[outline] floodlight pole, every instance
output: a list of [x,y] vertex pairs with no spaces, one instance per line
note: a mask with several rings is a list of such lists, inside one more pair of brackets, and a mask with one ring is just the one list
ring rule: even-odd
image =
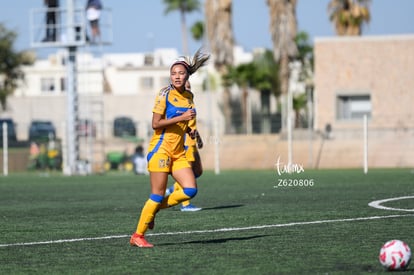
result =
[[68,175],[72,175],[76,173],[76,165],[79,159],[79,140],[78,136],[76,132],[76,121],[78,121],[78,96],[76,84],[77,83],[76,62],[76,54],[77,50],[76,47],[68,47],[67,52],[67,106],[66,129],[66,138],[67,154],[66,161],[64,169],[64,173]]
[[[86,38],[86,30],[87,26],[85,18],[84,8],[76,8],[76,0],[66,0],[66,8],[53,8],[32,10],[31,16],[31,43],[32,47],[44,48],[47,47],[62,47],[66,49],[66,57],[65,61],[67,77],[66,78],[66,109],[67,113],[66,117],[64,141],[65,145],[63,149],[64,153],[63,158],[63,173],[66,175],[73,175],[79,173],[78,168],[80,157],[80,152],[79,139],[76,129],[76,124],[78,121],[78,112],[79,104],[78,100],[77,65],[77,48],[85,46],[89,43]],[[44,21],[44,14],[51,11],[55,12],[61,20],[57,20],[52,27],[59,31],[60,35],[56,37],[53,41],[47,40],[39,40],[37,35],[39,31],[43,31],[48,27]],[[105,38],[99,42],[99,45],[110,44],[112,36]],[[105,24],[106,29],[111,30],[110,22]],[[103,17],[101,13],[101,19],[108,17],[109,16]]]
[[74,0],[67,0],[67,27],[67,57],[66,55],[67,63],[67,106],[66,129],[66,139],[67,153],[65,166],[63,170],[65,174],[72,175],[77,173],[77,164],[79,160],[79,139],[76,130],[76,123],[78,120],[78,104],[77,81],[77,59],[76,61],[77,47],[75,44],[74,19],[75,14],[74,9]]

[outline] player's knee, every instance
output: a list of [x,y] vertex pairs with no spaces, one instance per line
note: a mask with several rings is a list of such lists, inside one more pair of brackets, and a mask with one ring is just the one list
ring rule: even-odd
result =
[[186,195],[191,198],[193,198],[197,193],[197,188],[184,188],[183,191],[185,194]]

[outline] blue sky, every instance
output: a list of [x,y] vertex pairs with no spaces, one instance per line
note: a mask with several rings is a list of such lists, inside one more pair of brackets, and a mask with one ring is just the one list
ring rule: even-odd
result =
[[[104,6],[112,9],[113,25],[113,45],[104,47],[104,51],[117,53],[132,52],[145,52],[157,48],[175,48],[181,51],[181,33],[178,11],[164,15],[165,7],[162,0],[103,0]],[[249,51],[257,47],[271,48],[272,44],[269,32],[269,14],[265,0],[233,0],[233,26],[236,43]],[[371,23],[364,28],[364,35],[414,34],[414,17],[412,13],[414,9],[414,0],[373,0],[371,6]],[[15,47],[20,50],[29,48],[29,20],[30,10],[42,7],[43,0],[0,0],[1,5],[0,14],[0,22],[5,23],[8,28],[18,31],[19,36]],[[335,35],[327,14],[327,5],[330,0],[298,0],[297,13],[299,31],[305,31],[311,36],[311,43],[315,37],[327,37]],[[188,15],[187,22],[189,26],[202,18],[202,12],[196,12]],[[195,51],[201,44],[190,40],[190,51]],[[83,5],[87,0],[76,0],[76,4]],[[66,0],[60,0],[62,5],[66,5]]]

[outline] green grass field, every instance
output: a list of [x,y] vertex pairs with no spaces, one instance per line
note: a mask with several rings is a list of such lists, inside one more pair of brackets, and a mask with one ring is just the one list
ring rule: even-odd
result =
[[[370,201],[406,196],[414,196],[414,173],[411,169],[390,170],[372,170],[365,176],[361,170],[332,170],[306,171],[299,174],[279,176],[276,171],[224,171],[219,176],[207,171],[199,180],[199,192],[193,203],[204,208],[201,212],[181,213],[177,207],[161,211],[157,214],[155,230],[148,232],[147,239],[156,246],[150,250],[129,246],[129,237],[135,229],[140,210],[149,194],[148,177],[122,174],[113,174],[82,177],[70,177],[33,173],[0,177],[0,274],[196,274],[343,274],[386,273],[377,259],[381,245],[390,239],[402,239],[414,248],[414,198],[390,201],[381,205],[391,208],[407,209],[412,211],[378,209],[368,206]],[[298,186],[300,182],[308,184],[312,181],[313,186]],[[410,271],[414,271],[414,266],[410,266]]]

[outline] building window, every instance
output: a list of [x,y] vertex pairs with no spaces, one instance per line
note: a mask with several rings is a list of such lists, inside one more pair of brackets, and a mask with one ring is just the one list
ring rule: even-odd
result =
[[370,95],[364,94],[366,95],[337,95],[337,118],[340,120],[344,120],[361,119],[365,114],[369,119],[371,116],[371,112],[372,108]]
[[61,79],[60,77],[60,88],[61,92],[66,92],[66,78],[62,77]]
[[53,78],[42,78],[41,81],[41,92],[50,93],[50,92],[54,92],[56,89],[55,85],[54,81],[55,82]]
[[145,54],[144,61],[144,65],[147,66],[152,66],[154,63],[154,56],[149,54],[147,54],[146,56]]
[[154,85],[154,81],[153,77],[143,77],[141,78],[141,82],[140,84],[142,85],[140,85],[142,89],[153,89]]

